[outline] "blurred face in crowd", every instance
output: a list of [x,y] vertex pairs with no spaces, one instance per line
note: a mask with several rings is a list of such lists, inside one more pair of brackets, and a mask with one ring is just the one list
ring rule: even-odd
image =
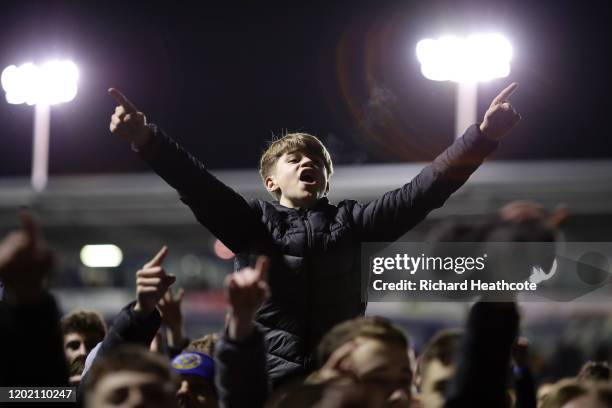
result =
[[410,407],[412,380],[412,366],[408,351],[398,344],[370,338],[358,337],[355,341],[358,345],[349,358],[356,376],[361,382],[376,385],[385,391],[387,398],[386,407]]
[[176,394],[179,408],[217,408],[217,397],[210,383],[204,378],[198,375],[184,374],[180,374],[181,380],[180,386]]
[[299,207],[308,207],[314,203],[327,192],[327,182],[328,174],[323,159],[311,153],[301,152],[300,150],[282,154],[276,163],[271,176],[266,178],[266,186],[268,190],[273,189],[279,189],[281,194],[280,203],[285,206],[290,208]]
[[538,406],[539,406],[554,387],[554,384],[550,383],[543,383],[542,385],[541,383],[537,391],[537,396]]
[[440,359],[433,359],[424,367],[422,380],[421,383],[421,390],[419,398],[424,408],[440,408],[444,406],[445,395],[450,381],[454,373],[455,369],[454,365],[444,365]]
[[602,402],[599,399],[592,395],[584,395],[567,402],[560,408],[608,408],[611,406]]
[[88,408],[109,408],[113,407],[130,408],[156,408],[177,407],[175,395],[175,389],[172,383],[166,382],[157,375],[151,373],[124,370],[110,373],[109,373],[99,380],[95,386],[86,397]]
[[88,336],[82,333],[74,332],[64,334],[64,349],[66,358],[69,365],[73,365],[78,360],[82,360],[83,365],[86,358],[90,351],[96,346],[97,342],[92,336]]
[[385,403],[387,398],[383,390],[374,385],[354,384],[350,385],[332,385],[325,388],[320,400],[315,407],[334,408],[347,408],[351,407],[370,408],[380,408],[381,406],[388,407]]

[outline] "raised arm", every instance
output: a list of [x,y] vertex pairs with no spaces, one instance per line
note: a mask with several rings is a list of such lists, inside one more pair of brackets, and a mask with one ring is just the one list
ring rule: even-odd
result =
[[513,365],[514,388],[516,395],[516,399],[515,408],[537,408],[537,389],[535,381],[529,362],[529,343],[527,339],[523,337],[519,337],[513,346],[512,353]]
[[0,386],[68,386],[68,369],[63,349],[62,335],[59,322],[60,314],[54,298],[47,289],[46,282],[52,269],[54,256],[44,240],[36,222],[30,213],[21,213],[22,229],[13,232],[0,242],[0,280],[4,285],[4,297],[0,302]]
[[163,246],[159,252],[136,273],[136,300],[124,306],[114,319],[105,338],[95,349],[95,354],[88,357],[85,370],[87,371],[94,359],[126,343],[133,343],[148,348],[160,327],[161,323],[161,317],[156,305],[168,289],[174,282],[176,278],[171,275],[167,275],[161,264],[167,253],[167,247]]
[[512,346],[518,333],[519,315],[515,302],[490,302],[484,301],[475,303],[470,312],[468,318],[465,337],[457,369],[452,381],[444,408],[485,407],[501,407],[506,406],[509,371]]
[[269,288],[267,282],[267,273],[269,261],[264,257],[260,257],[254,269],[246,268],[229,276],[226,280],[229,304],[229,308],[226,331],[215,348],[215,361],[216,365],[215,382],[221,408],[244,407],[263,407],[268,395],[268,384],[264,341],[262,333],[254,325],[255,314],[269,296]]
[[265,232],[259,216],[243,197],[209,173],[203,164],[161,131],[157,126],[147,123],[146,117],[117,89],[111,88],[108,92],[118,104],[111,118],[110,131],[128,142],[152,168],[162,178],[179,193],[180,199],[190,207],[199,222],[207,228],[229,248],[234,252],[242,252],[254,241],[261,238]]
[[356,205],[353,210],[355,225],[360,229],[362,241],[392,241],[397,239],[417,224],[431,211],[442,206],[452,193],[462,186],[490,153],[497,147],[499,139],[510,131],[521,118],[509,103],[508,98],[517,86],[514,82],[502,91],[492,102],[481,124],[472,126],[459,138],[411,181],[400,188],[386,193],[380,198],[365,205]]
[[170,287],[159,301],[157,306],[161,314],[161,321],[166,330],[166,337],[168,345],[168,355],[172,358],[179,354],[189,343],[189,339],[186,334],[184,323],[183,315],[181,307],[185,291],[181,287],[175,296]]
[[167,246],[163,246],[157,254],[136,273],[136,300],[123,307],[113,321],[104,340],[97,345],[90,353],[87,358],[78,391],[78,398],[82,401],[85,384],[88,380],[88,370],[96,359],[108,353],[125,344],[135,344],[148,349],[161,325],[161,317],[156,305],[176,279],[175,276],[166,274],[162,263],[168,252]]

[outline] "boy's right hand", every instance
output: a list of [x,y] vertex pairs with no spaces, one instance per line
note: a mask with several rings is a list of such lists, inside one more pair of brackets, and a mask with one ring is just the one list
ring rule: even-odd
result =
[[152,132],[147,124],[145,115],[141,112],[118,90],[114,88],[109,88],[108,93],[114,98],[118,105],[115,109],[115,111],[111,118],[110,126],[109,126],[111,133],[119,135],[122,138],[132,143],[137,147],[141,147],[145,145],[151,136]]

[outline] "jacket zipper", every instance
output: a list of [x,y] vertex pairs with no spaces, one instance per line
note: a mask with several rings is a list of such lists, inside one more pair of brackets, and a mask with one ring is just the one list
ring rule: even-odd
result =
[[[307,250],[305,253],[305,260],[308,259],[308,255],[312,253],[312,244],[313,240],[311,236],[312,230],[310,223],[308,219],[308,212],[306,211],[303,216],[305,228],[306,228],[307,242]],[[312,288],[311,280],[312,278],[310,274],[308,262],[304,262],[304,264],[307,280],[307,287],[308,297],[310,300]],[[310,365],[310,355],[306,355],[304,359],[304,369],[308,369]],[[305,346],[307,350],[311,350],[310,341],[310,334],[309,332],[305,339]],[[308,314],[310,312],[305,312]],[[310,322],[307,324],[310,325]]]
[[304,221],[306,229],[307,239],[308,252],[312,252],[312,241],[311,232],[312,230],[309,222],[307,213],[305,213],[304,216]]

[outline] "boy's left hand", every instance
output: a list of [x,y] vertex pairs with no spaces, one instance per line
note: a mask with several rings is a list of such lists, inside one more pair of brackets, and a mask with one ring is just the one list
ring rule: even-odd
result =
[[485,114],[484,119],[480,126],[480,131],[488,138],[494,140],[499,140],[506,134],[520,121],[521,117],[507,100],[514,91],[518,85],[515,81],[499,93],[494,99]]

